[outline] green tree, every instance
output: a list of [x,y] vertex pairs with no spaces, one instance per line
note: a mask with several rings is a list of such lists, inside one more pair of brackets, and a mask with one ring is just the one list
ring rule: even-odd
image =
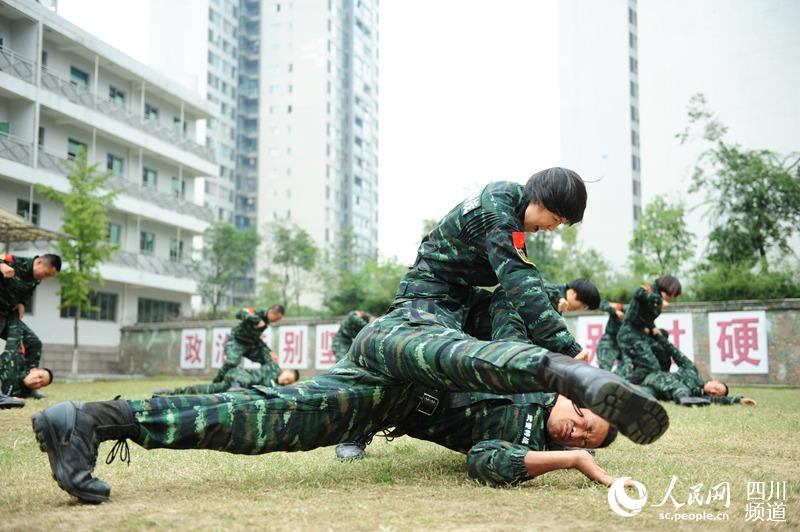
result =
[[784,158],[771,151],[747,149],[726,140],[727,129],[715,114],[709,110],[702,94],[692,96],[688,106],[689,122],[686,129],[677,136],[683,144],[696,134],[692,130],[700,127],[700,136],[709,146],[699,157],[695,167],[690,192],[703,192],[706,214],[711,224],[707,257],[710,264],[736,264],[747,268],[758,264],[762,273],[769,271],[770,254],[774,252],[780,261],[793,253],[788,243],[800,224],[800,156],[796,152]]
[[194,263],[194,269],[198,278],[198,291],[211,306],[210,318],[218,318],[224,295],[234,286],[237,278],[243,276],[255,259],[257,249],[261,239],[254,228],[242,231],[229,223],[217,222],[207,228],[204,233],[203,240],[202,258]]
[[631,253],[630,257],[633,270],[637,276],[651,278],[666,274],[677,274],[683,265],[693,254],[693,234],[686,229],[685,209],[682,204],[671,205],[659,196],[645,208],[631,239],[629,246]]
[[98,172],[98,164],[88,165],[86,150],[81,147],[74,160],[70,163],[67,178],[70,189],[65,193],[48,186],[37,185],[37,190],[46,197],[63,205],[62,218],[64,232],[73,236],[74,240],[59,241],[56,246],[65,266],[58,277],[61,286],[62,308],[74,306],[72,373],[78,373],[79,345],[79,320],[83,314],[97,309],[90,303],[90,286],[104,284],[99,269],[100,264],[109,258],[117,247],[108,240],[108,210],[112,207],[117,191],[103,192],[111,172]]
[[262,285],[262,296],[271,291],[279,293],[281,302],[286,306],[294,308],[296,315],[301,309],[300,301],[302,293],[313,284],[311,274],[317,263],[320,252],[313,239],[308,232],[296,225],[282,222],[269,223],[268,230],[269,234],[267,256],[269,265],[264,273],[267,279]]

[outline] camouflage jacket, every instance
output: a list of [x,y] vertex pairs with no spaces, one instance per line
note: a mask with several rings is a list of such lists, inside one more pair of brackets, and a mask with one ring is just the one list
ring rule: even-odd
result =
[[609,318],[605,327],[604,334],[609,335],[613,338],[616,338],[616,336],[622,323],[622,319],[617,316],[617,310],[622,310],[623,308],[620,303],[611,302],[603,300],[600,305],[599,309],[608,314]]
[[638,330],[654,327],[655,319],[660,315],[661,311],[662,299],[659,293],[649,285],[644,285],[637,288],[633,295],[632,301],[625,312],[622,323]]
[[567,284],[556,284],[544,283],[544,287],[550,301],[552,308],[558,312],[558,306],[559,302],[562,298],[566,300],[566,296]]
[[13,396],[24,397],[30,395],[31,390],[26,387],[23,382],[31,369],[39,366],[39,357],[26,352],[23,341],[21,322],[17,316],[12,315],[8,325],[8,333],[4,350],[0,355],[0,393]]
[[352,341],[357,335],[369,322],[370,314],[359,310],[355,310],[348,313],[341,323],[336,335],[346,339]]
[[455,307],[463,308],[468,302],[471,287],[501,285],[514,308],[520,315],[533,341],[549,350],[575,356],[582,350],[567,328],[563,318],[552,308],[539,272],[533,261],[527,258],[525,249],[524,214],[528,204],[521,184],[507,182],[498,182],[490,184],[477,194],[459,204],[421,241],[415,265],[401,281],[395,300],[396,304],[422,299],[451,300]]
[[[708,397],[712,403],[728,405],[738,403],[742,400],[740,396],[706,396],[704,389],[705,381],[701,378],[699,371],[695,364],[678,349],[673,347],[670,351],[672,359],[678,367],[676,374],[678,378],[689,390],[691,396],[702,397]],[[656,341],[673,345],[666,338],[662,338]]]
[[[244,308],[237,312],[236,319],[242,320],[232,328],[231,333],[232,338],[244,346],[250,347],[262,344],[261,336],[269,324],[267,309],[248,307],[250,308]],[[266,324],[262,327],[258,327],[258,323],[262,321]],[[270,351],[268,345],[266,350]]]
[[30,308],[30,302],[33,292],[40,282],[33,277],[33,264],[36,257],[31,258],[14,256],[9,254],[5,254],[0,261],[10,266],[15,269],[15,274],[13,278],[8,279],[4,278],[0,278],[0,313],[6,314],[12,310],[14,306],[20,303],[24,304],[26,308]]
[[530,451],[545,451],[547,447],[546,423],[557,394],[533,393],[504,396],[480,393],[454,393],[444,395],[440,408],[432,416],[416,413],[408,420],[406,434],[413,437],[437,443],[455,451],[467,454],[468,471],[471,477],[491,485],[517,484],[531,478],[524,464],[525,455]]

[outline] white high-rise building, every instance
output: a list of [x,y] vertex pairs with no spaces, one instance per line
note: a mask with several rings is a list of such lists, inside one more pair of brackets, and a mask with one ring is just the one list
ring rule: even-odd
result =
[[[159,321],[190,312],[190,298],[198,289],[184,262],[191,252],[193,238],[202,233],[214,218],[210,211],[192,201],[197,176],[216,175],[217,168],[201,137],[204,122],[213,116],[213,109],[203,98],[104,43],[33,1],[8,0],[0,4],[0,208],[18,213],[34,223],[55,231],[61,228],[61,206],[40,196],[34,187],[39,183],[68,191],[67,164],[80,148],[85,148],[90,162],[114,173],[109,186],[121,191],[110,214],[109,238],[121,247],[100,270],[105,282],[91,297],[100,309],[81,321],[81,344],[87,346],[105,346],[115,351],[120,338],[120,327],[135,322]],[[72,342],[72,320],[69,309],[59,310],[58,282],[50,279],[39,286],[25,320],[46,343],[45,355]],[[38,248],[15,249],[11,251],[25,256],[46,251]]]
[[371,254],[377,253],[378,201],[378,0],[274,0],[262,3],[261,74],[258,210],[259,225],[279,219],[295,223],[308,231],[322,249],[331,248],[344,230],[351,230],[360,251]]
[[[687,126],[687,105],[692,94],[704,93],[710,107],[730,129],[729,140],[757,150],[763,148],[786,154],[796,150],[800,131],[800,104],[795,91],[800,82],[800,47],[796,27],[800,17],[800,4],[790,0],[682,0],[666,4],[653,0],[610,0],[602,3],[561,0],[560,7],[561,118],[562,163],[579,171],[586,179],[603,179],[589,185],[589,202],[581,234],[586,243],[600,250],[618,266],[629,256],[628,245],[639,212],[657,195],[695,207],[702,197],[688,194],[693,168],[704,145],[696,141],[682,147],[675,136]],[[697,235],[701,250],[710,224],[701,217],[702,208],[687,213],[688,228]]]

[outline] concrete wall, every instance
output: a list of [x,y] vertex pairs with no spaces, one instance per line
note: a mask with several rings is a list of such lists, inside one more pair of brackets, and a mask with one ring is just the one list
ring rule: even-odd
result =
[[[708,319],[708,312],[765,311],[767,322],[768,374],[716,374],[712,376],[732,384],[764,384],[800,386],[800,351],[796,348],[800,333],[800,299],[774,301],[740,301],[720,303],[691,303],[671,306],[669,313],[688,313],[692,315],[693,350],[695,362],[704,376],[710,377],[710,361]],[[120,349],[120,371],[127,373],[197,375],[207,376],[217,371],[211,367],[211,356],[213,348],[212,329],[216,327],[233,326],[233,321],[213,322],[180,322],[127,327],[123,328]],[[195,328],[206,329],[206,344],[205,369],[180,369],[181,330]],[[316,375],[316,331],[318,325],[339,323],[337,318],[331,319],[311,319],[283,320],[278,327],[273,328],[271,348],[278,353],[278,333],[281,328],[294,325],[309,325],[308,337],[304,351],[309,360],[307,369],[300,369],[304,376]],[[597,313],[579,313],[567,317],[566,321],[571,330],[576,331],[578,318],[582,316],[601,316]]]

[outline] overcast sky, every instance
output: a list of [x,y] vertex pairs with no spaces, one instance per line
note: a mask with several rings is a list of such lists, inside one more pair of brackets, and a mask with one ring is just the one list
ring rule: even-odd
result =
[[[423,218],[439,218],[470,192],[493,180],[514,180],[522,182],[538,169],[559,164],[558,10],[556,0],[495,0],[490,4],[476,0],[399,0],[380,2],[380,46],[379,247],[382,257],[396,256],[405,262],[413,261],[420,238]],[[59,14],[146,64],[150,55],[148,34],[150,0],[59,0]],[[109,24],[108,20],[121,21],[125,24]]]

